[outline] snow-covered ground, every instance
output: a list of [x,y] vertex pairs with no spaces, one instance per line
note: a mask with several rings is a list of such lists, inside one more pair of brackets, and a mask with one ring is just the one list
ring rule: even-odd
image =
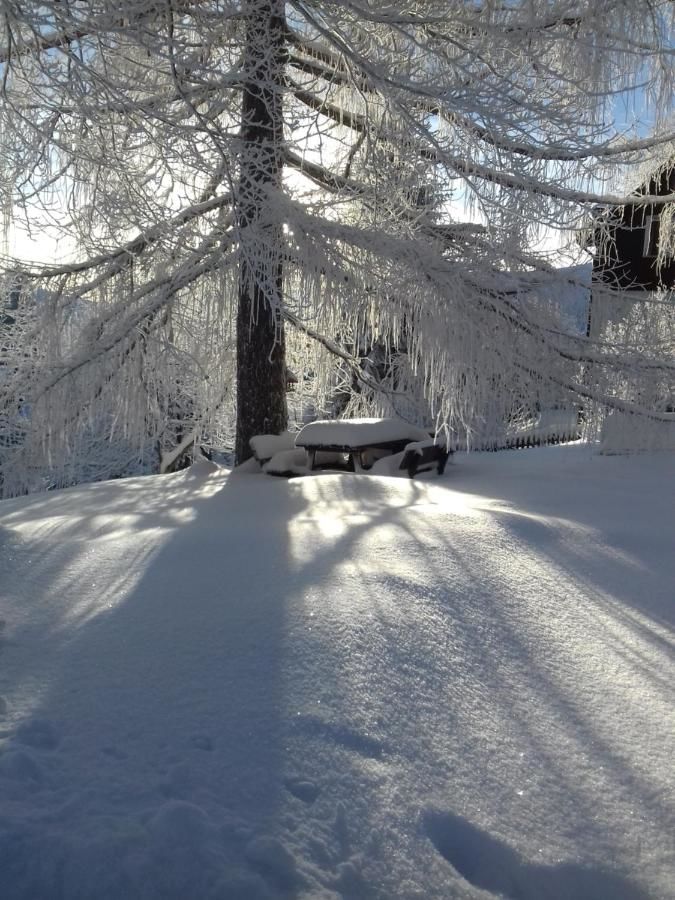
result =
[[0,897],[4,900],[262,900],[266,898],[511,898],[515,900],[630,900],[675,897],[675,456],[601,457],[577,446],[456,457],[444,477],[398,478],[340,474],[285,480],[198,465],[187,473],[106,483],[0,503]]

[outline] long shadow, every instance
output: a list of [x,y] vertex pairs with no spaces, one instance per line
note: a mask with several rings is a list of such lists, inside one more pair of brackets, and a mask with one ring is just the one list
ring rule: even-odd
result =
[[[281,671],[290,564],[287,521],[303,509],[301,495],[261,479],[232,476],[215,495],[202,497],[186,479],[183,491],[167,494],[167,503],[189,502],[191,518],[164,538],[146,563],[142,579],[120,599],[106,594],[107,587],[91,587],[99,602],[61,648],[31,713],[13,725],[0,760],[0,868],[3,900],[23,898],[122,900],[294,896],[302,883],[292,855],[277,834],[284,751],[284,701]],[[54,548],[51,560],[41,566],[41,576],[69,564],[72,548]],[[146,516],[170,523],[181,508],[162,510],[158,494]],[[43,501],[30,505],[36,516],[55,512]],[[107,512],[89,497],[91,517]],[[95,572],[84,568],[81,573],[94,580]],[[118,513],[126,502],[118,497]]]
[[[531,486],[527,482],[527,471],[521,465],[527,461],[527,451],[501,454],[510,465],[499,468],[500,478],[479,462],[463,461],[453,469],[454,487],[461,492],[503,501],[504,507],[485,505],[486,511],[502,518],[506,527],[525,540],[537,539],[542,552],[578,579],[583,579],[624,605],[672,632],[675,628],[675,518],[673,514],[675,458],[670,454],[644,460],[628,457],[592,457],[588,454],[560,454],[561,468],[547,467],[548,480],[546,484],[535,468]],[[632,480],[637,466],[642,466],[641,490],[637,490]],[[551,540],[546,540],[546,519],[555,517],[555,528],[548,529]],[[569,537],[563,544],[559,539],[561,525]]]
[[[73,627],[110,610],[127,597],[138,575],[177,525],[190,521],[197,498],[192,481],[184,477],[169,479],[132,478],[0,502],[0,614],[5,622],[5,665],[0,667],[0,694],[6,697],[7,716],[0,729],[12,726],[12,709],[35,705],[52,679],[53,666],[73,634]],[[119,564],[119,556],[124,554],[124,565]]]
[[[369,695],[370,717],[354,710],[349,733],[335,733],[328,710],[297,722],[305,733],[353,746],[355,729],[364,736],[358,746],[362,760],[349,763],[355,773],[368,757],[372,764],[412,751],[409,763],[420,766],[420,781],[429,779],[430,764],[440,784],[461,784],[463,777],[484,779],[469,794],[483,809],[506,817],[506,832],[534,836],[550,847],[558,844],[588,864],[567,863],[551,867],[522,864],[521,876],[543,892],[525,895],[546,898],[548,886],[558,876],[569,892],[563,896],[616,897],[643,896],[624,873],[606,871],[598,861],[598,847],[609,845],[624,872],[628,860],[644,858],[633,836],[622,853],[621,829],[611,820],[617,809],[637,809],[652,820],[643,838],[669,821],[668,799],[657,791],[659,782],[644,773],[639,755],[626,755],[619,708],[613,724],[605,719],[618,693],[606,704],[587,673],[561,683],[559,676],[569,674],[559,647],[547,646],[546,604],[540,612],[530,604],[534,632],[524,628],[517,594],[519,577],[530,578],[516,561],[516,579],[504,579],[503,567],[512,568],[496,546],[494,571],[489,564],[490,548],[471,545],[464,534],[456,546],[451,532],[426,517],[415,529],[406,512],[418,502],[412,495],[401,519],[388,510],[387,517],[406,541],[406,555],[413,549],[424,577],[419,581],[397,579],[374,567],[355,572],[355,581],[373,586],[371,605],[380,625],[370,637],[379,704]],[[522,547],[542,552],[534,578],[545,573],[549,581],[539,584],[543,599],[549,591],[564,611],[567,576],[577,604],[587,597],[590,608],[604,603],[592,585],[548,563],[556,529],[534,520],[509,528],[517,514],[496,512],[497,534],[514,554]],[[327,574],[383,521],[375,511],[360,525],[357,519],[331,546],[311,558],[315,583],[327,582]],[[401,627],[401,612],[387,607],[387,587],[396,588],[400,599],[417,606],[423,614],[417,622],[434,622],[436,644],[447,649],[445,666],[422,632],[406,634]],[[651,642],[664,663],[662,638],[646,623],[624,622],[621,604],[611,604],[605,618],[619,624],[634,656],[647,651]],[[644,684],[646,705],[664,684],[651,653],[648,667],[634,658],[626,659],[626,669]],[[511,785],[523,784],[531,794],[529,810],[535,821],[517,823],[529,806],[502,782],[506,772]],[[553,791],[571,818],[567,826],[548,810]],[[438,752],[438,736],[444,728],[454,755],[449,766]],[[392,644],[383,655],[380,645],[393,617]],[[607,634],[608,648],[621,657],[620,639]],[[577,834],[571,848],[567,829],[587,835],[589,848]],[[383,656],[393,661],[394,677],[382,663]],[[575,634],[575,650],[583,652],[582,635]],[[494,730],[505,742],[493,744],[489,737]],[[337,706],[344,699],[336,676]],[[431,681],[436,705],[427,700]],[[564,555],[568,566],[574,553],[567,548]],[[625,719],[639,736],[628,712]],[[506,807],[504,794],[515,794]],[[587,767],[598,774],[589,780]],[[557,673],[551,661],[564,668]],[[382,602],[374,594],[379,585]],[[439,696],[452,702],[438,704]],[[548,535],[530,532],[542,528]]]
[[[410,485],[399,510],[384,503],[385,484],[356,478],[341,483],[341,500],[349,520],[333,540],[314,550],[295,575],[304,590],[325,594],[322,616],[339,624],[345,643],[333,653],[317,640],[324,656],[306,665],[305,686],[293,694],[319,698],[300,705],[290,743],[312,750],[303,771],[321,784],[320,767],[333,764],[339,751],[340,771],[334,777],[333,798],[340,803],[341,787],[350,785],[346,795],[377,793],[378,780],[391,764],[420,768],[420,784],[461,784],[464,778],[484,780],[471,793],[487,811],[505,793],[504,776],[531,788],[531,765],[544,783],[540,797],[534,788],[535,831],[551,816],[544,812],[547,791],[562,791],[566,810],[594,843],[587,853],[578,843],[571,852],[591,860],[599,843],[619,841],[604,815],[622,797],[665,822],[669,812],[654,793],[654,787],[610,741],[610,737],[581,708],[590,686],[582,677],[573,685],[559,683],[547,660],[546,623],[535,618],[539,634],[525,634],[510,596],[514,587],[504,580],[497,556],[493,572],[485,546],[475,548],[464,533],[456,545],[451,532],[425,514],[428,505],[418,485]],[[349,834],[367,857],[381,855],[381,847],[369,843],[379,824],[365,802],[359,810],[360,824],[345,818],[334,827],[343,831],[343,864],[349,860]],[[556,868],[566,874],[563,880],[584,890],[586,872],[601,871],[592,884],[632,889],[620,874],[604,873],[598,867],[570,864]],[[310,528],[321,507],[336,502],[331,480],[315,483],[312,509],[303,516]],[[610,792],[609,803],[600,802],[595,786],[578,777],[590,758]],[[409,572],[400,577],[385,568],[395,560],[399,539],[405,548],[403,557],[418,561],[420,578]],[[364,545],[384,547],[377,534],[384,524],[390,548],[380,561],[364,553]],[[511,810],[502,808],[513,832],[527,802],[513,798]],[[557,821],[543,842],[567,844],[562,823]],[[335,844],[335,836],[325,827],[320,850],[333,863],[341,861],[325,849]],[[369,633],[354,625],[365,618],[364,612],[379,624]],[[371,896],[363,884],[347,896]],[[503,748],[488,737],[495,732],[506,740]],[[645,673],[645,685],[651,689],[655,672]],[[363,684],[363,702],[355,706],[354,698]],[[331,683],[330,694],[310,688]],[[408,515],[417,505],[421,516],[413,522]],[[404,819],[409,796],[396,813]],[[536,865],[526,870],[538,885]],[[497,531],[509,533],[500,516]],[[567,755],[560,752],[560,740],[569,748]],[[505,543],[517,549],[513,534]],[[547,571],[545,552],[539,568]],[[452,760],[443,759],[450,746]],[[502,766],[493,766],[496,754]]]
[[[582,764],[583,754],[592,750],[593,762],[612,791],[630,789],[635,802],[642,804],[666,826],[671,811],[668,797],[657,790],[622,752],[620,748],[611,744],[607,736],[607,726],[601,729],[596,718],[599,705],[610,709],[617,697],[601,693],[601,681],[589,697],[589,686],[581,671],[571,684],[568,672],[566,683],[562,683],[547,653],[554,657],[560,652],[553,642],[548,645],[540,641],[546,634],[539,634],[540,647],[533,641],[541,626],[536,622],[535,632],[529,631],[519,610],[517,593],[510,608],[503,600],[513,589],[489,570],[478,578],[487,601],[483,609],[488,612],[493,638],[487,645],[480,680],[490,686],[490,692],[517,727],[521,744],[545,771],[554,772],[565,788],[567,796],[575,798],[575,806],[589,823],[597,819],[602,803],[583,795],[573,759],[578,756],[578,765]],[[663,680],[655,663],[648,668],[629,658],[623,661],[631,676],[637,675],[645,689],[645,701],[662,692]],[[565,584],[540,584],[542,595],[542,614],[557,599],[563,609],[565,601]],[[564,757],[559,756],[557,740],[550,740],[563,727],[568,743],[568,754]],[[587,586],[570,581],[568,589],[580,590],[591,604],[598,602]],[[456,561],[468,573],[476,571],[477,565],[470,558]],[[455,610],[455,615],[470,630],[471,621],[462,610]],[[527,576],[521,564],[519,579],[526,591]],[[608,635],[605,642],[618,656],[622,655]],[[672,683],[662,700],[667,704],[672,696]],[[617,724],[628,714],[619,708],[617,712]],[[652,735],[652,751],[664,749],[655,743],[657,735]],[[662,667],[667,658],[662,655],[659,660]],[[571,640],[578,642],[578,636],[570,635]],[[616,738],[620,729],[613,729]]]
[[[504,517],[500,511],[496,517],[504,536],[496,541],[494,571],[485,565],[485,550],[462,543],[462,552],[448,560],[448,568],[462,568],[483,598],[479,606],[489,625],[480,632],[470,603],[447,599],[459,633],[469,638],[473,631],[483,644],[482,658],[471,661],[474,679],[486,687],[484,718],[489,721],[489,707],[504,719],[507,734],[513,734],[519,750],[506,783],[521,784],[534,802],[541,781],[561,784],[570,827],[582,829],[593,842],[620,839],[614,804],[640,809],[644,820],[640,841],[657,835],[662,854],[667,844],[661,839],[672,823],[672,806],[669,801],[668,723],[654,715],[645,719],[632,696],[629,710],[622,707],[622,690],[643,687],[642,701],[645,709],[672,709],[672,681],[668,684],[669,651],[673,649],[646,620],[638,625],[619,603],[611,603],[576,573],[561,568],[559,555],[532,529],[547,528],[542,523],[525,521],[525,535],[514,510]],[[631,884],[624,886],[621,877],[601,871],[595,889],[587,867],[558,866],[562,884],[576,884],[564,897],[640,896]],[[589,646],[586,651],[578,624],[569,636],[571,653],[565,649],[565,610],[567,606],[589,620]],[[514,827],[527,802],[514,797],[511,807],[498,812],[507,832],[532,831],[531,821]],[[538,878],[536,866],[530,873],[541,891],[521,896],[549,896],[546,878],[554,872],[547,866]],[[613,676],[597,677],[601,668],[592,655],[599,640]],[[478,793],[485,811],[485,789],[499,796],[504,770],[497,769],[497,781]],[[477,761],[481,735],[468,733],[467,750]],[[594,785],[580,776],[589,763],[596,772]],[[508,741],[505,750],[492,748],[508,766]],[[627,852],[640,861],[644,855],[640,845]],[[571,553],[558,548],[569,567]],[[493,767],[489,756],[485,756],[486,775]],[[537,564],[532,567],[532,549],[537,552]],[[569,663],[585,663],[578,670]],[[537,610],[537,591],[542,599]],[[652,733],[643,731],[649,722]],[[518,766],[517,756],[527,764]],[[495,512],[487,505],[487,516]]]

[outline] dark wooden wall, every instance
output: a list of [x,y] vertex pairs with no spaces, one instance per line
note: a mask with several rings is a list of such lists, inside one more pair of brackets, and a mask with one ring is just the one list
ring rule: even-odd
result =
[[[655,290],[661,287],[675,288],[675,258],[669,258],[661,269],[657,265],[657,256],[659,236],[659,207],[630,205],[625,207],[608,210],[599,219],[595,229],[594,243],[596,247],[593,266],[593,278],[622,289],[645,290]],[[673,166],[665,169],[651,179],[638,193],[663,194],[675,192],[675,161]]]

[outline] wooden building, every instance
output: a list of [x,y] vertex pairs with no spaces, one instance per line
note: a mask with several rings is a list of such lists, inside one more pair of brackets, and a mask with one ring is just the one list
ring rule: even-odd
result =
[[668,207],[640,204],[640,195],[662,195],[675,193],[675,159],[662,167],[635,191],[635,204],[612,208],[602,212],[594,222],[593,241],[595,248],[593,270],[594,279],[628,290],[652,290],[675,287],[675,256],[671,253],[659,259],[659,251],[663,240],[671,241],[671,234],[662,234],[661,220],[665,210],[669,213]]

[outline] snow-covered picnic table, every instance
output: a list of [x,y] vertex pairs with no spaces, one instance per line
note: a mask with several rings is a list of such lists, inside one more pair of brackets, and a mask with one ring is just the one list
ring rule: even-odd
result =
[[306,425],[296,435],[289,431],[279,435],[255,435],[250,442],[255,458],[267,474],[287,476],[302,475],[317,468],[345,468],[345,462],[352,471],[361,472],[370,470],[374,464],[385,457],[391,457],[388,475],[404,470],[410,477],[434,467],[442,475],[451,450],[447,449],[444,439],[432,438],[430,432],[397,418],[360,418],[344,420],[319,420]]
[[369,469],[377,459],[383,456],[408,451],[409,459],[401,461],[401,469],[411,469],[412,476],[424,457],[429,457],[428,461],[437,462],[441,473],[447,458],[447,451],[433,440],[428,431],[394,417],[388,418],[359,418],[347,420],[319,420],[304,426],[295,439],[295,446],[306,450],[308,457],[308,467],[311,471],[317,464],[317,454],[340,454],[348,456],[350,467],[357,471]]

